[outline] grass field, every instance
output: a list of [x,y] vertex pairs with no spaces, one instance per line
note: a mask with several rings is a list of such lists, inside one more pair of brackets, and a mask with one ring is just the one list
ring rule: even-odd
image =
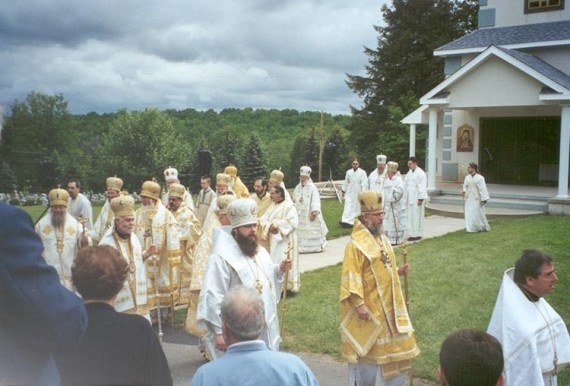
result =
[[[511,267],[523,249],[532,248],[544,250],[553,255],[560,280],[548,300],[566,322],[570,322],[570,261],[567,232],[570,228],[570,217],[539,216],[523,219],[495,220],[491,222],[492,232],[469,234],[461,231],[407,246],[411,271],[409,276],[410,312],[421,354],[414,362],[414,376],[431,381],[437,380],[438,354],[441,343],[450,332],[462,328],[477,328],[485,330],[489,321],[504,270]],[[338,331],[340,264],[335,266],[304,273],[302,277],[303,287],[300,293],[288,299],[287,304],[283,349],[289,351],[319,353],[340,359],[340,342]],[[330,230],[329,239],[349,234],[350,230],[342,228],[338,225],[343,206],[334,200],[323,200],[323,213]],[[559,385],[570,385],[570,370],[564,369],[559,379]],[[34,216],[42,212],[43,208],[35,207],[24,207]],[[181,313],[176,320],[182,324],[185,317]],[[396,256],[401,257],[401,251],[396,248]],[[100,208],[93,208],[97,213]]]

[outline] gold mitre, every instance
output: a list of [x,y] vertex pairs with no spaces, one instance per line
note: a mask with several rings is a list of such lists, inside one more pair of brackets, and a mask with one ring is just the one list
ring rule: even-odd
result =
[[391,161],[387,163],[387,171],[390,172],[396,173],[398,171],[398,167],[399,167],[398,163]]
[[69,193],[65,190],[58,187],[58,188],[53,189],[49,192],[48,197],[49,202],[50,206],[63,206],[67,207],[68,200],[69,196]]
[[216,184],[219,185],[224,185],[228,186],[230,184],[231,178],[229,174],[223,173],[218,173],[216,177]]
[[221,196],[217,197],[216,206],[217,204],[217,213],[220,214],[227,214],[227,208],[232,201],[236,200],[236,196],[232,194],[226,194]]
[[164,171],[165,181],[170,181],[177,180],[178,178],[178,173],[177,169],[173,168],[169,166],[169,168],[168,168]]
[[174,197],[182,199],[186,191],[185,187],[181,184],[175,183],[171,185],[170,185],[168,193],[169,197]]
[[378,191],[373,190],[371,191],[366,191],[358,193],[358,199],[360,207],[362,213],[368,213],[383,210],[383,202],[382,193]]
[[236,177],[237,175],[237,171],[238,171],[236,167],[232,164],[230,164],[225,168],[224,173],[229,175],[233,177]]
[[273,170],[270,175],[270,177],[269,181],[275,183],[280,184],[284,179],[284,173],[279,170]]
[[150,181],[145,181],[142,185],[140,196],[142,196],[150,198],[157,200],[159,200],[159,196],[161,189],[159,184],[154,180]]
[[134,210],[135,202],[133,198],[129,195],[122,195],[112,199],[110,205],[115,217],[134,216]]
[[107,177],[106,182],[107,190],[114,190],[118,192],[120,192],[123,186],[123,180],[115,176],[113,177]]

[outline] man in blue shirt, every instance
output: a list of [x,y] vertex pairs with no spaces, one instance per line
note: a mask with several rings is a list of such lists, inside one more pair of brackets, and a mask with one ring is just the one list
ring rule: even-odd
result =
[[268,350],[265,342],[259,339],[265,323],[264,303],[256,290],[239,285],[232,288],[225,297],[221,305],[222,333],[228,348],[224,356],[214,361],[201,366],[191,380],[191,386],[224,385],[257,386],[261,385],[306,386],[318,386],[318,382],[312,372],[300,358],[292,354]]

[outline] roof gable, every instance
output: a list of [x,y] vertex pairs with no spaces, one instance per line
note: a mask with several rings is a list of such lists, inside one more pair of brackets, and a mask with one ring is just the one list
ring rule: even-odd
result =
[[549,100],[558,101],[562,100],[566,101],[570,100],[570,76],[532,55],[526,54],[516,51],[498,47],[492,46],[466,64],[457,71],[431,90],[420,99],[420,104],[444,104],[448,103],[448,95],[444,94],[450,87],[485,62],[491,56],[497,57],[507,63],[528,75],[544,85],[545,92],[541,92],[539,98],[544,101]]
[[554,22],[530,24],[506,27],[488,28],[480,29],[438,48],[434,52],[434,56],[460,55],[460,54],[481,52],[491,45],[513,48],[539,47],[557,45],[570,45],[570,21],[562,21],[558,22]]

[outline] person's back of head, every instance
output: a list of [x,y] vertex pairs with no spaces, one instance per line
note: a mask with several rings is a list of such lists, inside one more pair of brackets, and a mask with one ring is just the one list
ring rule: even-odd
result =
[[224,328],[224,335],[229,335],[230,340],[229,344],[241,341],[255,340],[259,338],[265,325],[265,315],[264,304],[259,294],[256,290],[240,285],[232,287],[223,300],[221,306],[221,316]]
[[503,370],[504,364],[502,346],[497,339],[485,332],[473,329],[466,329],[454,332],[445,339],[440,350],[440,367],[439,371],[442,385],[449,386],[500,386],[504,384]]
[[72,282],[85,301],[93,300],[107,302],[115,298],[123,286],[127,275],[128,264],[115,248],[106,245],[102,246],[90,247],[81,249],[71,268],[72,274]]

